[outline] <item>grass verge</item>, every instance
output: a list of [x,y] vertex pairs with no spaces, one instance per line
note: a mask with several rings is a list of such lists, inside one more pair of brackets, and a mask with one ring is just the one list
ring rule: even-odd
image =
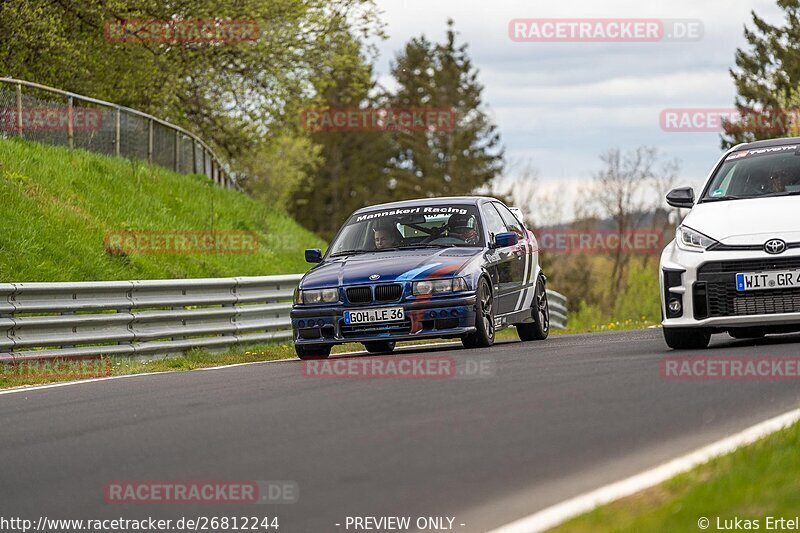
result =
[[[305,248],[324,247],[324,243],[277,208],[260,203],[244,194],[215,186],[206,176],[182,175],[142,162],[20,140],[0,138],[0,280],[7,282],[125,280],[248,276],[305,272],[308,267],[302,254]],[[106,247],[106,239],[127,231],[166,232],[170,235],[197,235],[189,232],[236,231],[255,239],[256,247],[233,246],[224,253],[212,250],[201,253],[165,253],[157,248],[139,247],[138,253]]]
[[[657,486],[597,509],[563,524],[552,531],[562,532],[681,531],[709,531],[747,529],[776,530],[800,530],[800,524],[796,521],[793,526],[771,526],[766,522],[768,517],[797,520],[800,508],[800,424],[795,424],[751,445],[741,448],[730,454],[722,456]],[[706,523],[702,519],[708,519],[707,528],[700,527]]]

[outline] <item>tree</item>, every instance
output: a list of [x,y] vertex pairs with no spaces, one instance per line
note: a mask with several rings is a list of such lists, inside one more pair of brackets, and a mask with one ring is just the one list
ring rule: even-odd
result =
[[483,106],[482,97],[483,87],[478,81],[478,71],[473,66],[468,54],[466,45],[457,46],[453,20],[449,19],[445,43],[435,45],[423,36],[411,40],[392,65],[392,73],[398,84],[397,92],[386,99],[394,109],[451,109],[455,111],[455,126],[450,132],[445,130],[399,131],[394,136],[396,147],[390,166],[392,194],[395,199],[415,197],[467,194],[490,183],[503,170],[503,152],[496,126],[492,124]]
[[[299,189],[290,206],[293,214],[302,224],[327,240],[331,239],[339,227],[353,211],[367,205],[389,200],[389,191],[387,166],[392,154],[393,147],[388,133],[383,131],[312,131],[309,137],[319,149],[321,163],[314,174]],[[334,64],[317,72],[313,79],[317,95],[313,102],[315,106],[324,109],[347,109],[374,108],[378,101],[369,95],[376,92],[373,70],[363,44],[352,38],[346,45],[348,57],[359,57],[362,61],[343,64]]]
[[[612,149],[599,156],[604,166],[593,178],[594,186],[589,193],[589,205],[594,206],[599,211],[598,216],[611,220],[616,234],[621,235],[639,229],[645,216],[649,214],[651,206],[646,199],[655,191],[659,192],[669,183],[673,181],[678,168],[676,160],[663,160],[656,148],[641,146],[624,154],[620,149]],[[620,246],[614,251],[611,278],[612,295],[620,294],[630,260],[631,254]]]
[[[312,74],[327,66],[360,61],[358,57],[348,56],[345,44],[354,36],[383,35],[373,0],[173,0],[109,0],[101,2],[78,0],[7,0],[0,3],[0,32],[4,44],[0,52],[0,73],[88,95],[146,111],[198,132],[232,161],[262,147],[263,139],[284,134],[292,103],[313,95]],[[248,20],[259,25],[255,41],[214,43],[118,42],[103,35],[107,25],[134,19],[167,21],[204,19],[217,21]]]
[[777,4],[785,13],[785,24],[772,26],[752,12],[753,28],[745,28],[744,34],[749,46],[749,50],[738,49],[735,58],[736,68],[730,70],[737,92],[735,104],[743,119],[724,123],[725,132],[721,140],[722,147],[726,149],[738,143],[793,134],[797,134],[797,110],[800,103],[800,48],[796,47],[800,39],[800,0],[778,0]]

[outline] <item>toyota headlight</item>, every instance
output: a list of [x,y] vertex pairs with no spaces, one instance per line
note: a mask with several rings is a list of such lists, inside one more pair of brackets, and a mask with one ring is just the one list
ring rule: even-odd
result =
[[453,278],[442,280],[427,280],[414,282],[412,286],[412,293],[417,296],[424,295],[433,295],[463,291],[467,291],[467,282],[462,278]]
[[296,302],[300,304],[311,304],[334,303],[339,301],[339,292],[337,288],[327,288],[329,289],[307,290],[297,290]]
[[702,252],[719,242],[691,228],[682,225],[677,228],[676,235],[676,243],[679,248],[686,251]]

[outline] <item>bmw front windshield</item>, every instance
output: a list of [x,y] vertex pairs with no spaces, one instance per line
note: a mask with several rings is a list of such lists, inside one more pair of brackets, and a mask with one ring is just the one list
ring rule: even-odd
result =
[[449,206],[445,205],[422,205],[403,208],[396,208],[357,213],[350,217],[331,246],[330,256],[338,256],[357,253],[376,252],[409,248],[434,247],[470,247],[483,246],[484,241],[477,208],[470,205]]
[[701,202],[747,199],[763,197],[786,196],[800,194],[800,145],[787,145],[758,149],[744,150],[731,153],[717,171],[706,189]]

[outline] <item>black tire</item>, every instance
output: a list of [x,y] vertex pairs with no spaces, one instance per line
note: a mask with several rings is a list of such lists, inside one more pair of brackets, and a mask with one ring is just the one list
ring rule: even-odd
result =
[[709,330],[698,328],[668,328],[663,328],[663,335],[668,346],[673,349],[702,349],[707,347],[710,341],[711,334]]
[[298,357],[303,360],[325,359],[329,357],[332,347],[331,345],[301,345],[295,344],[295,350]]
[[476,308],[476,332],[462,336],[461,340],[464,347],[469,348],[490,347],[494,344],[495,336],[493,294],[489,285],[485,278],[481,278],[478,286]]
[[391,353],[394,349],[396,344],[395,341],[372,341],[370,342],[364,342],[363,344],[367,352],[372,353],[378,354],[385,353]]
[[520,324],[516,325],[517,333],[520,339],[524,341],[544,340],[548,337],[550,320],[549,306],[544,279],[540,276],[536,284],[535,292],[531,310],[533,322]]
[[754,339],[761,338],[765,337],[766,333],[763,329],[755,328],[736,328],[728,331],[729,335],[735,339]]

